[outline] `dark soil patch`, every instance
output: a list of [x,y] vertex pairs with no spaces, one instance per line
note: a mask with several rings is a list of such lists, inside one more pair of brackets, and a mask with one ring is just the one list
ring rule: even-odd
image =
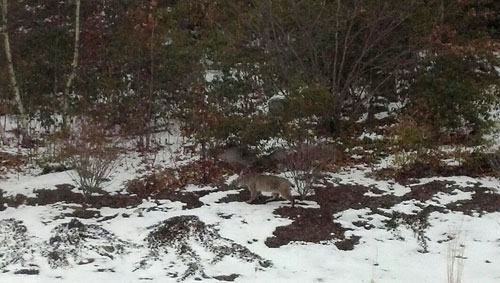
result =
[[[221,203],[240,202],[245,202],[249,200],[250,198],[250,193],[248,189],[242,189],[237,193],[233,194],[229,194],[222,198],[216,201],[216,203]],[[265,204],[268,198],[260,194],[253,202],[253,204]]]
[[33,198],[27,198],[27,205],[44,205],[53,204],[59,202],[82,204],[84,201],[84,196],[80,193],[78,193],[71,191],[74,187],[74,186],[67,184],[62,184],[64,185],[59,185],[57,189],[53,190],[43,189],[35,191],[37,197]]
[[116,195],[90,196],[87,202],[89,205],[95,208],[99,208],[106,207],[114,208],[135,207],[142,203],[142,199],[138,198],[139,197],[123,194],[118,194]]
[[353,250],[355,245],[359,244],[359,241],[361,237],[357,236],[351,236],[351,238],[347,238],[342,240],[335,243],[335,245],[339,250],[343,250],[345,251],[349,250]]
[[16,196],[10,197],[3,197],[4,208],[6,205],[10,207],[17,207],[25,203],[26,203],[27,198],[26,196],[21,194],[17,194]]
[[52,173],[62,172],[73,169],[63,164],[46,164],[42,169],[42,173],[41,171],[40,175],[44,175]]
[[460,187],[456,186],[454,182],[440,181],[434,181],[421,185],[412,186],[411,191],[403,196],[401,200],[409,200],[413,199],[422,201],[426,201],[430,199],[439,192],[449,193],[456,189],[460,189]]
[[4,205],[6,201],[3,196],[3,192],[0,188],[0,211],[2,211],[6,209],[5,205]]
[[85,219],[96,218],[101,217],[100,212],[96,210],[91,210],[87,209],[77,208],[72,213],[67,215],[69,217],[73,217]]
[[286,207],[282,207],[273,212],[279,215],[293,220],[290,225],[278,227],[273,233],[274,236],[266,239],[266,245],[270,247],[278,247],[287,244],[292,241],[318,242],[336,239],[340,240],[334,244],[340,249],[345,250],[352,250],[359,241],[358,237],[354,236],[350,238],[346,238],[345,233],[348,229],[344,228],[339,224],[334,222],[333,215],[350,208],[357,209],[367,207],[377,210],[380,207],[390,207],[397,203],[397,198],[393,196],[371,197],[363,196],[370,189],[365,187],[345,185],[334,187],[330,185],[325,188],[315,188],[315,194],[307,199],[315,201],[320,205],[319,209],[296,207],[297,208]]
[[500,210],[500,194],[495,193],[491,189],[479,187],[475,187],[472,189],[474,192],[471,199],[467,200],[460,200],[447,205],[446,207],[451,210],[464,212],[466,214],[470,215],[474,212],[484,213],[499,212]]
[[200,191],[189,192],[185,191],[176,191],[172,192],[168,191],[162,191],[153,198],[160,199],[167,199],[173,201],[178,201],[184,203],[183,209],[191,209],[200,207],[204,204],[198,199],[210,193],[214,192],[214,190],[202,190]]
[[393,178],[401,183],[407,183],[409,180],[422,178],[439,176],[443,177],[458,176],[480,177],[489,176],[495,176],[496,173],[490,161],[494,154],[473,153],[466,157],[464,162],[458,166],[447,165],[441,161],[439,156],[428,156],[405,165],[401,168],[386,168],[374,173],[374,176],[381,179]]
[[17,275],[19,274],[28,275],[39,275],[40,271],[37,269],[21,269],[16,271],[13,273]]
[[213,278],[220,281],[225,281],[232,282],[239,277],[240,277],[240,274],[232,274],[228,275],[224,275],[214,276]]
[[286,207],[282,207],[275,210],[275,213],[283,217],[287,217],[295,221],[291,225],[278,227],[273,233],[274,236],[266,239],[265,244],[269,247],[275,248],[287,244],[292,241],[314,242],[318,242],[330,240],[334,238],[339,238],[343,239],[345,230],[340,224],[333,222],[332,214],[328,211],[323,209],[310,209],[298,207],[296,208]]
[[72,191],[73,186],[65,184],[67,185],[59,185],[57,189],[53,190],[48,190],[44,189],[36,191],[37,197],[35,198],[27,198],[27,205],[45,205],[60,202],[83,204],[90,207],[98,208],[107,207],[114,208],[133,207],[138,205],[141,203],[141,199],[135,196],[127,195],[95,195],[89,196],[86,200],[81,193],[77,193]]
[[309,198],[317,202],[322,208],[334,213],[342,211],[346,209],[351,208],[361,207],[364,196],[368,189],[360,186],[342,185],[343,186],[320,188],[315,188],[315,194]]
[[[68,184],[63,184],[55,186],[58,188],[53,190],[43,189],[35,191],[37,197],[27,197],[19,194],[14,197],[4,197],[0,195],[0,210],[6,204],[11,207],[17,207],[23,204],[30,205],[47,205],[61,202],[77,204],[87,207],[97,208],[108,207],[113,208],[134,207],[140,204],[142,201],[139,197],[128,195],[95,195],[91,196],[86,200],[81,193],[71,191],[74,187]],[[73,216],[81,218],[88,218],[91,212],[83,212],[75,211]]]
[[[364,196],[366,192],[378,189],[370,188],[360,186],[344,185],[333,187],[327,183],[327,187],[315,188],[315,194],[307,199],[315,201],[320,205],[319,209],[296,207],[297,208],[283,207],[276,209],[274,213],[293,220],[291,225],[279,227],[273,232],[273,237],[266,239],[266,244],[270,247],[279,247],[293,241],[318,242],[337,239],[336,245],[339,249],[350,250],[359,242],[359,238],[355,236],[349,238],[345,238],[345,229],[332,218],[333,215],[348,209],[355,209],[370,208],[374,214],[379,214],[391,218],[385,223],[389,229],[394,229],[401,225],[405,225],[411,228],[415,233],[423,251],[427,250],[425,234],[428,223],[428,215],[436,210],[446,214],[447,208],[429,205],[417,214],[404,214],[400,213],[388,214],[379,208],[384,208],[388,209],[401,202],[414,199],[424,202],[430,199],[440,192],[450,193],[457,188],[464,191],[473,190],[477,192],[471,200],[461,201],[448,205],[447,209],[465,211],[484,211],[489,212],[500,211],[500,195],[494,194],[483,188],[461,188],[452,182],[434,181],[429,183],[412,187],[410,192],[400,197],[388,194],[375,197]],[[246,197],[244,191],[238,194],[229,195],[225,201],[240,201]],[[367,229],[374,228],[365,221],[358,221],[358,226]]]

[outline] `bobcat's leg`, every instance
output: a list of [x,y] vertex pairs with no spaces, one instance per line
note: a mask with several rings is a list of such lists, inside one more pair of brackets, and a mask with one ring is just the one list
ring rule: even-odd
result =
[[247,202],[247,203],[251,203],[257,198],[258,194],[258,193],[255,187],[253,186],[249,186],[248,189],[250,190],[250,194],[251,194],[250,198]]
[[275,192],[277,193],[272,193],[272,197],[265,202],[269,202],[277,200],[279,196],[279,193]]
[[282,197],[290,201],[292,205],[293,208],[294,206],[294,199],[290,191],[290,189],[286,190],[283,190],[281,194]]

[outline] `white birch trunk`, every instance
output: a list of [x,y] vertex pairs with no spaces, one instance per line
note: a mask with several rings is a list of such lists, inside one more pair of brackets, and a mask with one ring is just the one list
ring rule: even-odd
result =
[[24,107],[21,98],[20,90],[18,85],[14,68],[13,63],[11,50],[9,37],[7,29],[8,17],[8,5],[7,0],[2,0],[2,25],[0,29],[4,39],[4,46],[6,57],[9,75],[12,89],[13,89],[15,102],[16,102],[20,116],[21,133],[22,133],[21,137],[28,129],[26,115]]
[[72,69],[65,86],[65,94],[63,108],[63,126],[66,127],[68,122],[67,120],[69,113],[69,101],[71,88],[75,79],[78,65],[79,51],[80,27],[80,8],[81,0],[75,0],[76,4],[75,13],[75,26],[74,43],[74,47],[73,60],[71,65]]
[[4,145],[8,145],[9,143],[8,139],[5,132],[5,129],[2,123],[0,121],[0,137],[2,141],[2,142]]

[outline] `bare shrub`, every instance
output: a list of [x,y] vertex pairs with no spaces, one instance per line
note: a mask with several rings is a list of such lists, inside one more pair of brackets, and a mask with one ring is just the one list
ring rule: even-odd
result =
[[152,174],[144,176],[143,177],[134,179],[128,182],[127,187],[127,191],[140,197],[145,198],[159,193],[166,190],[174,191],[181,187],[180,180],[176,177],[176,173],[174,169],[168,168],[160,172],[153,172]]
[[74,169],[68,173],[74,182],[79,188],[86,198],[91,194],[97,192],[103,192],[102,185],[111,179],[113,170],[117,168],[119,155],[118,141],[114,133],[95,123],[83,119],[80,123],[75,126],[72,133],[64,142],[62,147],[61,154],[67,166]]
[[295,191],[299,196],[302,199],[311,194],[312,190],[312,186],[318,179],[322,170],[329,160],[334,159],[334,151],[326,147],[313,145],[306,143],[300,143],[294,148],[292,153],[288,154],[284,161],[285,166],[292,178],[295,186]]
[[189,184],[194,185],[220,185],[224,183],[227,175],[232,175],[236,173],[235,169],[229,165],[223,162],[219,162],[211,160],[200,160],[174,168],[167,168],[135,179],[128,182],[127,187],[127,191],[137,195],[142,198],[150,196],[154,196],[160,193],[173,192],[186,186]]
[[448,244],[447,255],[447,283],[461,283],[464,268],[464,264],[465,256],[464,258],[465,244],[465,236],[462,231],[458,228],[454,228],[451,232],[452,241],[451,239]]

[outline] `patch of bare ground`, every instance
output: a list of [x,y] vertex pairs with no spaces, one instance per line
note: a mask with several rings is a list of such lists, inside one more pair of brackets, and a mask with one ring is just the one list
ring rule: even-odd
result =
[[3,192],[0,188],[0,211],[2,211],[6,209],[5,206],[5,200],[3,196]]
[[[248,189],[241,189],[238,193],[230,194],[229,194],[222,198],[216,201],[216,203],[221,203],[240,202],[244,202],[250,199],[250,193]],[[262,204],[266,203],[266,201],[267,197],[266,197],[261,194],[254,200],[253,204]]]
[[458,176],[480,177],[489,176],[495,176],[495,169],[490,161],[493,155],[488,153],[478,153],[465,156],[463,162],[456,166],[446,164],[441,160],[442,156],[426,156],[404,165],[400,168],[386,168],[379,170],[373,174],[376,178],[383,179],[390,179],[392,178],[401,183],[408,183],[411,179],[415,179],[439,176],[443,177]]
[[500,194],[496,193],[492,189],[483,187],[478,184],[468,187],[462,187],[451,181],[434,181],[421,185],[412,186],[410,192],[401,197],[401,201],[414,199],[424,202],[431,199],[440,192],[452,195],[455,190],[466,192],[473,192],[471,199],[460,200],[446,205],[446,209],[450,211],[460,211],[466,214],[472,214],[473,212],[486,213],[496,212],[500,211]]
[[228,275],[225,275],[213,276],[214,279],[221,281],[225,281],[232,282],[236,280],[236,279],[241,276],[238,274],[232,274]]
[[[443,181],[434,181],[425,184],[412,186],[411,191],[402,196],[395,196],[391,194],[380,194],[380,196],[366,196],[365,193],[369,191],[380,191],[375,188],[359,186],[343,185],[334,187],[330,185],[322,188],[315,188],[315,194],[307,199],[317,202],[320,208],[291,207],[287,206],[276,209],[274,213],[280,216],[293,220],[291,224],[279,227],[273,232],[273,236],[266,240],[266,245],[270,247],[279,247],[294,241],[311,242],[319,242],[333,240],[338,248],[344,250],[351,250],[359,241],[359,237],[355,236],[348,238],[344,235],[348,229],[344,228],[333,219],[333,215],[348,209],[355,209],[370,208],[372,214],[380,214],[389,218],[385,223],[387,229],[395,229],[400,225],[405,225],[413,230],[423,252],[427,251],[427,240],[425,233],[428,226],[428,217],[430,213],[435,212],[446,213],[450,211],[461,211],[468,214],[475,212],[491,212],[500,211],[500,195],[488,189],[479,187],[460,187],[453,182]],[[380,208],[388,209],[399,203],[409,200],[417,200],[423,203],[431,199],[440,192],[450,194],[456,190],[469,191],[475,192],[470,200],[462,200],[443,206],[437,206],[429,204],[421,205],[421,210],[412,214],[398,213],[388,213]],[[246,198],[247,193],[243,191],[238,194],[230,195],[220,201],[240,201]],[[374,228],[365,222],[360,220],[355,225],[369,229]]]
[[446,206],[449,209],[453,211],[460,211],[465,214],[470,215],[475,212],[482,213],[480,214],[495,212],[500,212],[500,194],[496,193],[490,189],[476,186],[470,189],[474,192],[471,199],[461,200],[451,203]]
[[171,192],[167,191],[163,191],[154,196],[155,199],[167,199],[173,201],[178,201],[184,203],[183,209],[191,209],[200,207],[204,204],[199,199],[204,196],[215,191],[211,190],[205,190],[190,192],[179,190]]
[[330,185],[325,188],[315,188],[315,195],[308,197],[308,200],[316,201],[321,208],[285,207],[278,208],[274,213],[294,221],[289,225],[278,227],[273,233],[273,237],[266,239],[266,245],[270,247],[278,247],[289,243],[293,241],[312,242],[316,243],[331,240],[336,240],[335,245],[342,250],[352,250],[355,245],[359,243],[359,237],[355,236],[348,238],[345,235],[345,231],[349,230],[334,222],[333,215],[337,213],[351,208],[356,209],[365,207],[369,207],[375,210],[380,207],[390,207],[398,201],[392,196],[368,197],[364,195],[370,188],[359,186],[355,186],[345,185],[334,187]]
[[[297,208],[285,207],[281,207],[274,212],[279,215],[293,220],[292,224],[285,226],[277,227],[273,234],[274,236],[266,239],[265,244],[269,247],[274,248],[279,247],[293,241],[310,242],[320,242],[335,239],[344,239],[344,233],[346,230],[339,223],[334,223],[332,215],[328,210],[322,209],[310,209],[298,207]],[[353,249],[350,247],[344,247],[347,249]]]
[[104,207],[117,208],[130,207],[134,207],[140,204],[142,201],[139,197],[135,196],[119,194],[115,195],[91,195],[86,200],[81,193],[72,191],[74,186],[67,184],[56,185],[57,189],[43,189],[35,191],[36,197],[28,197],[19,194],[13,197],[2,197],[0,193],[0,211],[5,204],[11,207],[17,207],[21,205],[47,205],[62,202],[69,204],[76,204],[81,206],[80,208],[76,208],[70,216],[81,218],[89,218],[100,217],[99,211],[95,210]]
[[424,202],[434,197],[438,192],[450,193],[456,189],[461,189],[454,182],[446,181],[434,181],[421,185],[417,185],[411,186],[411,191],[403,196],[401,200],[411,200],[411,199],[423,201]]

